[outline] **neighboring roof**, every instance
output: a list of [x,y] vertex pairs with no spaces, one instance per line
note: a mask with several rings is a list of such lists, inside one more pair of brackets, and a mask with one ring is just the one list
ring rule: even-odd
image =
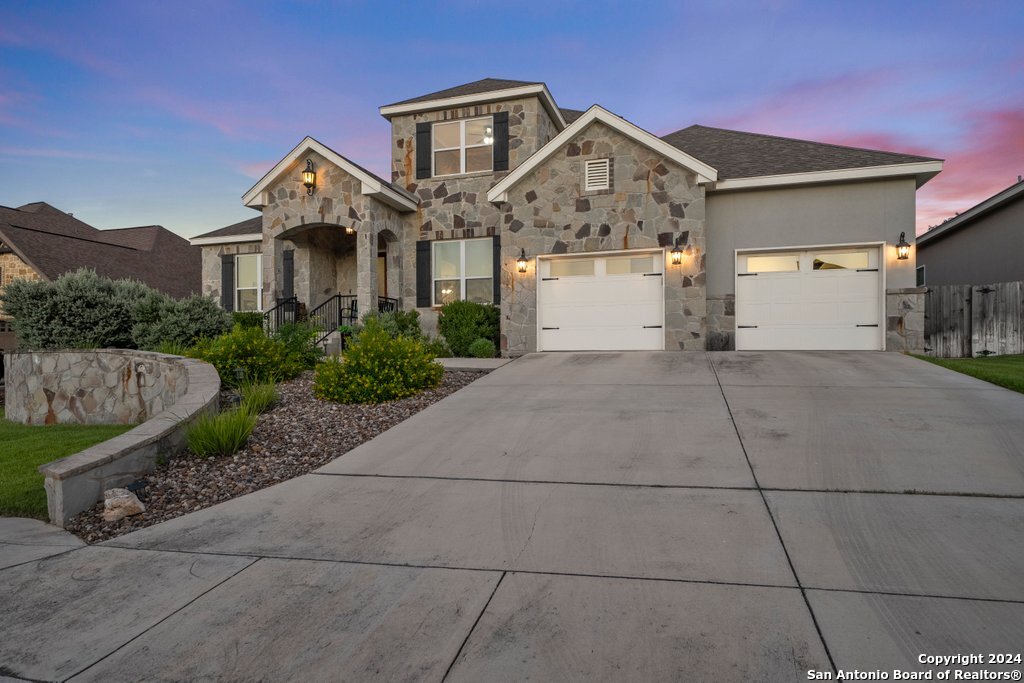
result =
[[396,115],[407,114],[444,109],[451,109],[522,97],[537,96],[560,131],[567,124],[561,111],[544,82],[536,82],[489,78],[479,80],[380,107],[379,112],[386,120]]
[[487,192],[488,201],[493,202],[506,201],[508,191],[593,122],[600,122],[643,145],[696,174],[698,183],[714,182],[718,176],[716,169],[686,153],[670,145],[648,132],[597,105],[593,106],[549,142]]
[[[935,158],[860,148],[696,125],[663,136],[661,139],[718,169],[721,178],[715,189],[737,188],[755,185],[748,182],[734,182],[738,179],[776,177],[781,180],[801,181],[800,174],[814,174],[870,168],[891,168],[892,172],[880,175],[917,175],[921,185],[941,170],[941,160]],[[820,179],[803,176],[803,182],[812,182]],[[783,181],[769,184],[788,184]],[[829,179],[823,175],[820,180]]]
[[160,226],[149,226],[116,230],[99,230],[45,203],[38,202],[18,208],[0,207],[0,240],[45,279],[52,280],[67,272],[88,267],[107,277],[136,279],[170,295],[178,298],[201,291],[201,252],[182,238]]
[[418,200],[403,188],[393,185],[348,159],[308,135],[255,185],[243,195],[244,205],[260,209],[264,204],[263,191],[275,180],[309,151],[315,152],[359,180],[362,187],[362,194],[370,196],[400,211],[406,212],[415,210],[418,205]]
[[1024,199],[1024,180],[1018,182],[988,198],[953,218],[947,220],[917,237],[916,244],[920,246],[961,228],[966,227],[981,217],[995,210],[1017,201]]
[[193,245],[214,244],[220,244],[232,242],[257,241],[262,240],[262,215],[215,230],[195,236],[190,241]]
[[382,107],[390,107],[400,105],[441,100],[461,96],[471,95],[526,86],[544,85],[542,82],[504,79],[486,78],[476,81],[448,88],[431,93],[393,103]]
[[579,110],[563,108],[559,108],[562,115],[567,124],[573,122],[585,113],[585,110]]

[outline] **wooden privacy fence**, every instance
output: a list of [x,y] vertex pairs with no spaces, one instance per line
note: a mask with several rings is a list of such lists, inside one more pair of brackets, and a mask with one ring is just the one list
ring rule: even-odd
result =
[[955,285],[929,287],[925,297],[925,350],[930,355],[938,357],[973,357],[1024,353],[1024,282],[1008,282],[981,286]]

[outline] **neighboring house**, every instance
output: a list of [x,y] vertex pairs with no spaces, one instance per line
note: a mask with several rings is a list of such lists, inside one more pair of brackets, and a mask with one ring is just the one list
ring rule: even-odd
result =
[[[698,126],[659,137],[596,105],[585,111],[561,109],[543,83],[486,79],[379,108],[391,125],[391,180],[382,179],[310,137],[304,139],[242,197],[244,204],[261,212],[261,217],[192,239],[204,252],[204,294],[218,297],[226,307],[273,308],[282,298],[294,296],[312,312],[336,308],[341,300],[357,300],[360,312],[377,307],[378,297],[395,297],[404,309],[419,309],[430,326],[441,304],[462,297],[501,306],[501,352],[511,356],[533,351],[623,349],[920,349],[924,294],[914,289],[914,259],[898,260],[895,246],[902,232],[913,234],[916,189],[942,170],[941,160]],[[315,184],[308,192],[302,177],[307,168],[315,172]]]
[[961,285],[981,285],[1002,282],[1024,281],[1024,183],[1019,178],[1017,183],[920,235],[916,240],[917,262],[917,284],[922,286]]
[[[0,207],[0,289],[16,279],[54,280],[64,273],[86,266],[109,278],[132,278],[143,282],[178,299],[199,291],[201,278],[201,251],[184,239],[160,226],[148,226],[110,230],[99,230],[44,202],[36,202],[16,208]],[[10,350],[16,347],[11,321],[0,314],[0,350]]]

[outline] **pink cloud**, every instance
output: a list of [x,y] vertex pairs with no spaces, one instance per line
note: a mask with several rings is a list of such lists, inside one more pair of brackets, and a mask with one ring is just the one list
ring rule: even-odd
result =
[[153,87],[142,88],[138,95],[140,99],[165,111],[179,118],[212,127],[224,135],[234,138],[255,139],[262,139],[267,131],[280,129],[281,125],[272,119],[262,116],[252,107],[245,105],[193,100],[176,93]]
[[82,160],[123,163],[131,160],[129,158],[115,155],[72,150],[48,148],[33,148],[0,146],[0,157],[36,158]]

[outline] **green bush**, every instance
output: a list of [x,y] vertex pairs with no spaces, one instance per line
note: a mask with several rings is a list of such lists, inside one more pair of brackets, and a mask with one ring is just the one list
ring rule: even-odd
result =
[[286,345],[280,340],[267,337],[260,328],[239,328],[213,339],[201,340],[189,350],[189,356],[209,362],[216,368],[223,383],[230,386],[237,384],[235,371],[238,367],[244,370],[246,382],[263,382],[290,379],[301,373],[304,368],[298,361],[289,355]]
[[480,338],[470,344],[468,351],[470,356],[476,358],[494,358],[496,351],[495,345],[490,339]]
[[323,356],[323,351],[316,343],[319,333],[318,329],[306,323],[285,323],[278,328],[273,337],[284,344],[289,358],[304,369],[312,369]]
[[438,322],[439,330],[455,357],[466,357],[470,355],[469,346],[479,338],[490,339],[497,349],[499,339],[500,309],[495,306],[460,300],[448,303],[441,307]]
[[342,360],[331,359],[317,365],[313,392],[317,398],[345,403],[377,403],[405,398],[425,389],[436,387],[440,382],[444,370],[440,364],[435,363],[420,341],[406,337],[392,338],[375,317],[366,320],[364,328],[357,338],[349,345]]
[[188,446],[193,453],[202,457],[225,456],[237,452],[247,441],[257,422],[256,414],[242,408],[225,412],[215,415],[203,415],[196,419],[194,423],[186,428],[186,439]]
[[188,356],[189,354],[190,346],[177,342],[161,342],[154,350],[158,353],[180,356]]
[[393,338],[401,336],[418,340],[424,338],[420,323],[420,313],[415,310],[406,311],[400,310],[398,311],[381,312],[373,311],[369,312],[363,316],[363,323],[372,318],[377,320],[387,334]]
[[189,345],[203,338],[213,338],[231,329],[232,319],[213,299],[196,295],[177,300],[152,290],[133,308],[133,315],[136,321],[131,332],[136,348],[154,350],[164,342]]
[[436,337],[434,338],[426,338],[422,341],[425,351],[433,358],[446,358],[452,356],[452,352],[443,338]]
[[35,281],[17,279],[8,284],[0,294],[0,308],[13,319],[13,325],[23,348],[32,349],[77,348],[134,348],[132,329],[135,323],[134,307],[154,290],[139,282],[130,280],[113,280],[98,275],[92,270],[83,268],[63,275],[53,282]]
[[236,311],[231,314],[231,316],[234,327],[243,328],[263,328],[264,320],[263,313],[252,311]]
[[280,399],[275,384],[267,382],[257,383],[245,381],[239,388],[242,407],[253,414],[260,414],[270,409]]

